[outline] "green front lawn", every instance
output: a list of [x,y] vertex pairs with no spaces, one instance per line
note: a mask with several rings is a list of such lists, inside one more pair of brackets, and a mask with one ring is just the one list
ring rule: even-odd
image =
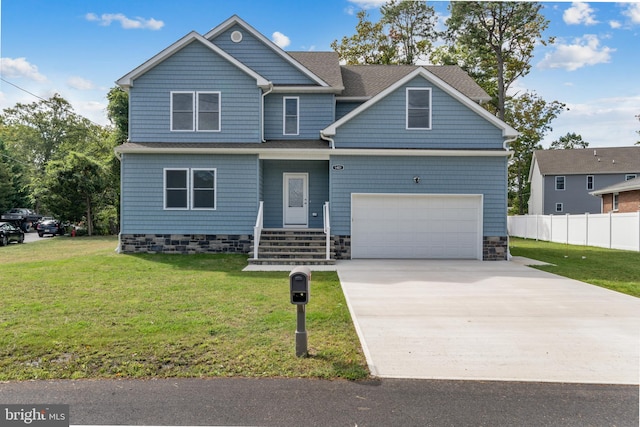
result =
[[511,255],[525,257],[546,262],[554,265],[546,266],[536,266],[535,268],[634,296],[640,298],[640,252],[634,252],[582,246],[578,246],[515,238],[511,237],[510,242]]
[[0,380],[46,379],[51,378],[244,376],[251,377],[305,377],[361,379],[369,375],[364,357],[336,273],[313,272],[311,299],[307,309],[307,325],[310,357],[300,359],[295,356],[296,307],[289,303],[288,272],[253,273],[243,272],[247,255],[122,255],[114,253],[117,238],[57,237],[37,242],[0,248]]

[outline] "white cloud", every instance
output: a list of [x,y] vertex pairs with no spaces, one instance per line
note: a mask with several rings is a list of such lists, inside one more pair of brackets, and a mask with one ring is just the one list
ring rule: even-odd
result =
[[373,9],[378,8],[383,5],[389,2],[387,1],[389,0],[349,0],[349,2],[363,9]]
[[640,24],[640,3],[632,3],[627,5],[627,9],[623,12],[623,14],[629,17],[634,24]]
[[164,22],[153,18],[147,19],[139,17],[132,19],[127,17],[123,14],[119,13],[115,14],[103,14],[99,16],[94,13],[87,13],[85,16],[86,20],[93,22],[97,22],[103,26],[108,26],[115,21],[120,23],[123,29],[142,29],[159,30],[164,26]]
[[600,42],[597,36],[588,34],[580,38],[575,39],[572,44],[557,44],[554,51],[545,55],[544,59],[537,65],[542,68],[561,68],[569,71],[573,71],[583,67],[610,62],[611,55],[616,49],[611,48],[604,46],[600,47]]
[[563,18],[564,22],[570,25],[576,25],[580,24],[591,25],[597,24],[598,22],[595,18],[594,14],[594,10],[586,3],[578,2],[573,2],[571,7],[563,12]]
[[553,131],[544,138],[542,145],[548,147],[553,141],[570,132],[574,132],[581,135],[585,141],[590,142],[590,147],[623,146],[633,145],[637,140],[638,121],[634,117],[637,113],[637,107],[640,100],[640,96],[622,97],[602,98],[587,100],[581,103],[567,103],[569,110],[562,113],[552,123]]
[[622,27],[622,24],[618,21],[614,20],[610,20],[609,23],[610,27],[613,29],[618,29]]
[[10,78],[26,78],[38,82],[42,82],[48,79],[40,73],[37,66],[29,63],[24,56],[20,58],[0,58],[0,75]]
[[283,49],[290,45],[290,38],[285,35],[277,31],[272,34],[272,41],[278,46]]
[[71,76],[67,81],[67,85],[74,89],[81,90],[91,90],[95,88],[95,86],[93,82],[84,78],[76,76]]

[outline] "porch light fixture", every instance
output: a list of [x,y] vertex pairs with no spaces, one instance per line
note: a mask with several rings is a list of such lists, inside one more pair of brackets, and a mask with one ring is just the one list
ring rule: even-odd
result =
[[415,176],[414,175],[413,180],[416,184],[419,184],[421,180],[421,177],[419,176]]

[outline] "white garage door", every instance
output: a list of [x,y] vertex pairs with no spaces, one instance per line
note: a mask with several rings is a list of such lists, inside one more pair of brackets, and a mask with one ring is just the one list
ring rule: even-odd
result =
[[351,244],[352,258],[403,258],[482,259],[482,195],[427,195],[405,194],[352,194],[352,203]]

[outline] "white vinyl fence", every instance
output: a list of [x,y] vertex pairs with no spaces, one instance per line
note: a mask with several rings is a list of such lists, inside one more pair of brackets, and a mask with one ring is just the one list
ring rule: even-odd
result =
[[588,214],[576,215],[536,215],[508,216],[508,231],[510,236],[577,245],[591,246],[636,251],[640,251],[640,212],[629,213]]

